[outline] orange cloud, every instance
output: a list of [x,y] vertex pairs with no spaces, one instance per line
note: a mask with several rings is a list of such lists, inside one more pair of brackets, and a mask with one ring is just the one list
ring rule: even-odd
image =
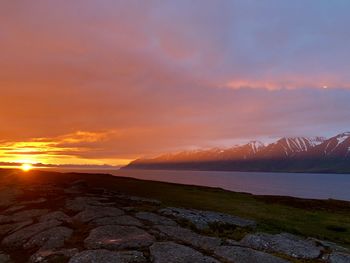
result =
[[129,162],[131,159],[105,158],[99,158],[95,156],[93,159],[82,157],[85,152],[93,152],[95,147],[82,146],[78,146],[78,144],[91,143],[98,143],[106,139],[112,132],[95,132],[77,131],[77,132],[52,138],[34,138],[28,141],[20,142],[13,141],[0,143],[0,162],[28,163],[59,164],[107,164],[121,165]]

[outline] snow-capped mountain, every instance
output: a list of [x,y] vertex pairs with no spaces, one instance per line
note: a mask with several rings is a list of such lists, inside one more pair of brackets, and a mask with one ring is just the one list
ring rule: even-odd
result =
[[326,140],[321,144],[316,146],[310,151],[310,155],[313,156],[322,156],[326,158],[349,158],[350,156],[350,132],[345,132]]
[[266,158],[286,158],[295,156],[299,153],[304,152],[308,152],[312,148],[323,143],[327,139],[320,137],[310,137],[312,138],[304,137],[286,137],[280,139],[274,143],[267,146],[259,155],[259,157]]
[[296,171],[300,172],[305,171],[332,172],[350,172],[350,132],[345,132],[328,139],[321,137],[284,137],[271,144],[265,145],[261,142],[255,141],[225,149],[216,148],[203,150],[187,151],[171,154],[166,154],[150,159],[139,159],[130,163],[126,168],[179,169],[218,170],[262,171]]

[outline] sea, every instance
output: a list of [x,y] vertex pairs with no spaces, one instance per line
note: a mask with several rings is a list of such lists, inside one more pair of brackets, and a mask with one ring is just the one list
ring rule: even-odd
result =
[[243,192],[261,195],[269,195],[288,196],[317,199],[333,199],[350,201],[350,174],[327,174],[305,173],[282,173],[260,172],[246,172],[224,171],[195,171],[173,170],[148,170],[126,169],[117,169],[113,170],[109,169],[88,169],[50,168],[50,170],[62,172],[104,173],[111,174],[115,176],[128,177],[140,179],[191,185],[214,187],[218,187],[227,190],[238,192]]

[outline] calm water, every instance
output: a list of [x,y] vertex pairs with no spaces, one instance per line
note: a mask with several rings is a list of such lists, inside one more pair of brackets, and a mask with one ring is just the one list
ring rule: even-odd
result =
[[65,172],[72,171],[78,172],[101,173],[109,173],[118,176],[132,177],[147,180],[151,180],[176,183],[215,187],[219,187],[224,189],[241,192],[246,192],[255,194],[270,195],[284,195],[298,197],[322,199],[326,199],[330,198],[350,201],[350,174],[312,174],[290,173],[272,173],[250,172],[232,172],[210,171],[176,171],[154,170],[93,170],[61,169],[57,171]]

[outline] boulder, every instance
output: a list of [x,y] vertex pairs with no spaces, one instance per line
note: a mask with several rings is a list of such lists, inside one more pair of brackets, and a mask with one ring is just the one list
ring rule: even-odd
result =
[[144,220],[153,224],[154,225],[164,225],[173,226],[177,226],[177,223],[174,221],[168,218],[154,213],[148,212],[139,212],[135,214],[135,217],[140,218],[138,219]]
[[110,225],[117,225],[136,226],[142,226],[143,224],[137,219],[133,217],[126,215],[121,215],[123,216],[112,217],[108,217],[98,218],[94,220],[93,220],[89,223],[97,226]]
[[73,230],[66,227],[60,226],[43,231],[38,234],[34,235],[28,242],[24,244],[23,248],[28,249],[38,247],[42,250],[43,249],[49,249],[60,248],[64,246],[65,241],[69,239],[71,236],[73,232]]
[[176,227],[172,226],[156,226],[155,228],[165,234],[173,240],[181,241],[183,243],[190,245],[199,249],[210,251],[214,250],[216,247],[221,245],[222,241],[222,240],[218,238],[200,235],[188,229],[177,226]]
[[160,209],[159,212],[164,215],[173,217],[182,220],[186,220],[192,223],[197,229],[202,230],[209,228],[212,225],[224,225],[238,227],[244,227],[255,228],[256,224],[254,221],[222,213],[215,212],[209,211],[204,211],[192,209],[185,209],[181,208],[167,207],[169,208]]
[[173,242],[155,242],[150,248],[150,252],[151,258],[153,263],[218,263],[220,262],[211,257],[203,255],[203,254],[189,247],[184,246]]
[[81,222],[86,223],[92,220],[99,218],[108,217],[112,217],[124,215],[124,212],[120,209],[112,207],[88,207],[87,209],[79,213],[73,217],[73,219]]
[[261,250],[273,253],[281,253],[293,257],[297,258],[310,259],[314,259],[319,257],[323,248],[316,245],[314,241],[303,239],[291,234],[284,233],[275,235],[263,233],[259,233],[257,234],[249,234],[241,240],[241,244],[254,249]]
[[62,223],[56,220],[49,220],[51,221],[47,221],[28,226],[17,231],[4,238],[1,243],[4,246],[14,248],[18,248],[22,246],[26,243],[28,239],[37,234],[43,231],[57,226],[61,224]]
[[118,249],[135,248],[146,247],[150,245],[154,242],[154,237],[149,234],[143,230],[133,226],[126,226],[109,225],[105,226],[101,226],[94,229],[90,232],[89,236],[85,239],[84,243],[86,248],[91,249],[95,249],[104,248],[113,250]]
[[215,249],[214,253],[215,255],[226,262],[231,263],[286,263],[290,262],[285,260],[269,254],[251,249],[237,246],[221,246]]
[[87,250],[73,256],[69,261],[69,263],[125,263],[145,263],[147,262],[145,258],[141,252],[137,251],[132,251],[114,252],[102,249],[98,249],[100,250]]

